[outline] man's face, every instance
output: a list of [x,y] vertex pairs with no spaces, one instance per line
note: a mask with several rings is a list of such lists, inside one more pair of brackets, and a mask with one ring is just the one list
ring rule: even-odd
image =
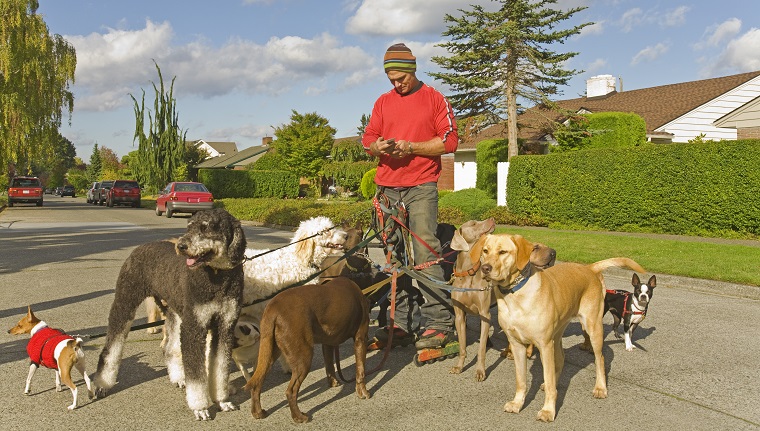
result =
[[410,73],[392,70],[387,72],[388,78],[394,86],[395,89],[399,94],[404,95],[410,92],[414,87],[416,83],[416,77],[414,73]]

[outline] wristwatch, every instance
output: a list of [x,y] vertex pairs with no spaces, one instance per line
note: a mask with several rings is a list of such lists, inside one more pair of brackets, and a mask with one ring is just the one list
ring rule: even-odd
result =
[[413,151],[412,142],[409,142],[408,140],[408,153],[409,155],[413,154]]

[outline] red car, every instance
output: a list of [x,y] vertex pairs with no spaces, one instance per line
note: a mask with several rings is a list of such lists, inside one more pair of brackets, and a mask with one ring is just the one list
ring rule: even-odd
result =
[[194,213],[198,211],[213,208],[213,195],[202,183],[194,182],[172,182],[160,193],[156,200],[156,215],[161,216],[164,212],[167,218],[171,218],[173,214],[181,212],[186,213]]
[[137,181],[131,180],[115,180],[110,189],[106,190],[105,203],[107,207],[112,207],[115,205],[129,205],[135,208],[139,208],[141,205],[141,190]]
[[11,180],[8,190],[8,206],[13,207],[14,203],[34,203],[38,206],[43,206],[43,190],[39,178],[35,177],[14,177]]

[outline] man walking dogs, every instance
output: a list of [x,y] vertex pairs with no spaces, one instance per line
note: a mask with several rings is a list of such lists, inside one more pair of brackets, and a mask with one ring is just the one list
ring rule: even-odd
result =
[[[366,151],[380,158],[375,179],[379,190],[391,203],[402,202],[408,213],[408,228],[439,255],[442,247],[435,235],[438,215],[438,195],[437,184],[441,171],[441,155],[455,152],[458,145],[457,129],[452,107],[441,93],[416,78],[416,58],[405,44],[401,43],[390,46],[384,56],[384,70],[394,88],[380,96],[375,103],[362,139]],[[422,290],[426,300],[419,311],[417,302],[412,299],[417,292],[409,277],[401,277],[407,281],[397,297],[397,326],[394,330],[394,341],[414,339],[420,327],[419,312],[426,318],[425,331],[415,343],[416,349],[438,348],[455,339],[453,332],[453,312],[451,306],[450,292],[435,288]],[[415,266],[437,259],[435,253],[413,236],[413,257]],[[437,280],[444,279],[440,265],[432,265],[421,271],[428,277]],[[377,339],[387,338],[389,328],[378,330]],[[396,247],[396,253],[403,253],[400,247]]]

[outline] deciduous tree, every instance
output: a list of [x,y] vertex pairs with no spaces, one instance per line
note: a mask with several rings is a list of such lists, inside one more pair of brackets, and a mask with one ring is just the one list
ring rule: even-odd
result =
[[550,45],[564,42],[567,38],[580,32],[582,28],[593,23],[585,23],[562,29],[561,23],[586,7],[572,8],[566,11],[555,10],[550,7],[557,0],[497,0],[499,10],[489,11],[481,5],[473,5],[470,10],[460,9],[461,16],[457,17],[447,14],[444,19],[448,26],[443,35],[452,39],[439,45],[447,49],[451,55],[433,57],[433,61],[449,71],[430,74],[451,86],[455,93],[449,99],[455,109],[466,117],[477,116],[482,119],[481,127],[502,122],[507,122],[509,158],[518,153],[517,129],[518,97],[537,103],[543,103],[551,96],[559,93],[559,88],[581,71],[565,68],[566,61],[578,54],[574,52],[560,53],[552,50]]
[[69,119],[73,110],[74,97],[68,87],[74,80],[76,64],[76,51],[61,35],[51,35],[42,16],[37,14],[39,0],[1,0],[0,5],[0,166],[6,167],[8,163],[15,163],[18,173],[31,173],[34,164],[54,153],[64,110],[68,111]]
[[[133,101],[136,121],[134,139],[139,142],[137,162],[131,166],[132,173],[141,184],[159,190],[174,179],[182,180],[186,174],[187,168],[184,161],[186,152],[186,132],[179,127],[178,114],[176,110],[176,100],[173,95],[173,87],[176,77],[172,79],[170,87],[166,91],[160,67],[154,62],[159,78],[159,86],[152,82],[155,95],[152,113],[145,109],[145,90],[142,91],[142,98],[140,102],[130,94]],[[183,178],[175,177],[183,174]]]
[[315,180],[332,148],[336,131],[329,123],[327,119],[315,113],[300,114],[293,109],[290,123],[279,127],[275,128],[275,139],[271,145],[277,152],[298,175]]

